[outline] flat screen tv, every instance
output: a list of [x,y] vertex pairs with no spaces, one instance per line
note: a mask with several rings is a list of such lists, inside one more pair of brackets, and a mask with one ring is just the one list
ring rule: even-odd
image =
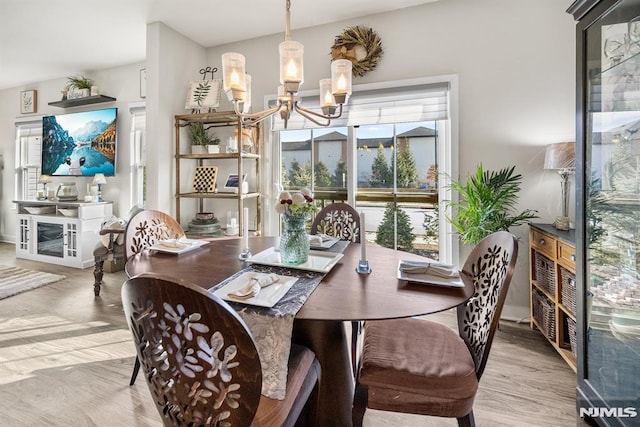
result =
[[42,150],[42,174],[56,176],[92,176],[98,173],[102,173],[106,176],[114,176],[115,172],[117,123],[117,107],[97,110],[47,116],[43,117]]

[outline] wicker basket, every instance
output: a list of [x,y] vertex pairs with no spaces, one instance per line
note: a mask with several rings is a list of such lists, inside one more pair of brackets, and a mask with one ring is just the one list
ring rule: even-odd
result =
[[571,313],[575,315],[576,311],[576,282],[575,275],[563,267],[561,265],[559,268],[560,275],[561,297],[561,304],[571,311]]
[[544,294],[536,290],[534,290],[532,294],[533,316],[544,335],[551,341],[555,341],[556,337],[555,312],[553,304],[548,300]]
[[555,269],[554,262],[550,260],[540,253],[536,252],[535,255],[535,265],[536,279],[538,286],[547,291],[551,296],[555,296]]
[[569,339],[570,347],[574,357],[577,358],[577,341],[576,326],[576,322],[572,319],[568,317],[567,318],[567,324]]

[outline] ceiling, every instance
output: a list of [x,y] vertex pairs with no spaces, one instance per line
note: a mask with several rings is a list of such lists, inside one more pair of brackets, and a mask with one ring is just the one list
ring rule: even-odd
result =
[[[0,0],[0,89],[27,86],[36,82],[144,61],[145,57],[146,24],[159,21],[206,47],[284,32],[285,0],[108,0]],[[325,0],[321,1],[293,0],[291,7],[291,22],[292,30],[370,15],[432,2],[439,0]]]

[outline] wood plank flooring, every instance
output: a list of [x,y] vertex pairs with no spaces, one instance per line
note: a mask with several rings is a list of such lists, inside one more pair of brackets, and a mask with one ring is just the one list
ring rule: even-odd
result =
[[[101,297],[94,298],[92,269],[81,270],[14,258],[15,248],[12,244],[0,243],[0,264],[13,265],[66,275],[65,280],[14,296],[0,301],[0,401],[2,405],[0,425],[12,427],[31,426],[162,426],[142,376],[132,388],[128,386],[135,352],[121,307],[120,288],[126,277],[123,272],[105,274]],[[503,321],[494,341],[492,352],[474,406],[477,425],[489,427],[539,426],[543,427],[587,426],[576,416],[575,405],[576,376],[539,333],[529,330],[528,326]],[[425,427],[456,426],[456,420],[380,412],[369,410],[364,418],[366,427],[415,426]],[[429,317],[451,325],[456,321],[451,311]]]

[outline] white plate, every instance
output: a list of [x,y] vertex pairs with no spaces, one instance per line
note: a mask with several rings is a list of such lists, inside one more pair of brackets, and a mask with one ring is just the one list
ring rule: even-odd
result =
[[401,271],[398,267],[397,276],[398,279],[407,281],[411,282],[429,284],[448,287],[463,288],[464,284],[459,276],[456,280],[441,278],[430,276],[427,277],[425,274],[414,274]]
[[310,248],[313,249],[319,249],[319,250],[332,248],[331,247],[340,240],[339,238],[330,236],[326,236],[329,237],[325,240],[324,238],[320,245],[316,245],[310,244]]
[[210,242],[206,240],[192,239],[188,239],[184,238],[176,240],[172,239],[169,240],[156,242],[150,249],[166,253],[179,254],[190,251],[194,249],[198,248]]
[[274,246],[248,258],[247,262],[252,263],[273,266],[283,267],[311,271],[326,273],[332,269],[343,256],[343,253],[334,253],[309,250],[309,258],[307,262],[298,265],[282,264],[280,256],[280,252]]
[[266,287],[261,289],[257,296],[246,299],[238,299],[228,294],[243,288],[248,285],[250,277],[255,273],[251,272],[246,272],[215,291],[214,294],[223,300],[264,307],[273,307],[287,292],[293,285],[297,281],[296,277],[278,275],[278,281]]

